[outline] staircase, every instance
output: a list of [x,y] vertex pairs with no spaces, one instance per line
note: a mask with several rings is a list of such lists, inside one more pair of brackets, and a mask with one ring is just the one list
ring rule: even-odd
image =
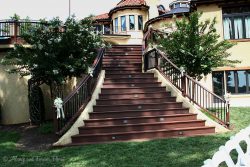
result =
[[117,45],[106,51],[103,63],[103,67],[106,71],[106,74],[103,87],[96,104],[93,109],[93,113],[90,113],[90,119],[85,121],[85,126],[79,128],[79,134],[72,137],[72,145],[76,145],[119,141],[146,140],[160,138],[177,137],[203,135],[215,133],[215,128],[205,126],[205,120],[197,120],[197,115],[189,113],[189,109],[183,107],[181,102],[176,102],[176,97],[172,97],[170,92],[167,92],[165,87],[161,86],[161,83],[157,81],[153,74],[149,73],[142,73],[142,46],[136,45]]

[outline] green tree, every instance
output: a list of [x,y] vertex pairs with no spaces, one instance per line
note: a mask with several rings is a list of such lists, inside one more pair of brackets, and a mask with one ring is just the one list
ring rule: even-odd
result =
[[86,19],[78,21],[73,17],[67,19],[64,23],[58,18],[55,18],[47,22],[42,20],[40,26],[34,25],[30,25],[29,29],[21,36],[29,46],[29,48],[17,43],[12,51],[2,60],[1,64],[10,65],[8,71],[11,73],[17,73],[22,76],[30,76],[43,82],[50,86],[53,84],[60,85],[64,84],[64,83],[68,77],[79,77],[83,74],[86,74],[89,66],[91,66],[97,54],[97,49],[105,46],[99,35],[96,35],[90,19]]
[[173,31],[163,38],[159,39],[159,49],[167,53],[172,61],[179,67],[183,67],[188,75],[198,80],[202,79],[202,76],[211,73],[213,68],[224,66],[231,66],[240,61],[228,59],[231,54],[226,51],[236,44],[225,40],[220,40],[220,35],[218,35],[215,28],[216,21],[215,17],[212,21],[208,20],[204,22],[200,21],[202,13],[194,12],[188,18],[183,16],[183,18],[181,19],[174,18],[174,22],[171,26],[173,29]]

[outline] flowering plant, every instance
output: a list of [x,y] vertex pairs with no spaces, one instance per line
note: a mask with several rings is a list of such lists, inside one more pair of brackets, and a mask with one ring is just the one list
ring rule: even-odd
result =
[[88,73],[88,67],[91,66],[97,54],[97,48],[104,47],[105,45],[101,38],[95,32],[90,19],[86,19],[78,21],[73,17],[66,19],[66,22],[62,22],[58,17],[48,21],[41,20],[40,26],[30,26],[29,28],[22,37],[30,47],[25,47],[20,44],[15,44],[14,49],[0,62],[5,65],[15,65],[13,66],[8,66],[8,72],[13,73],[18,73],[22,76],[26,76],[30,75],[35,78],[39,78],[49,85],[53,82],[57,83],[58,85],[63,84],[68,77],[79,77],[83,74]]

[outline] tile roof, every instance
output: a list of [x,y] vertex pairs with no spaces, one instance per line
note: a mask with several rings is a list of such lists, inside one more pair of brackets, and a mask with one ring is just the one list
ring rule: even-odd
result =
[[94,17],[94,20],[102,20],[109,19],[109,14],[107,13],[99,15],[98,15]]
[[132,6],[135,6],[146,5],[146,4],[145,0],[121,0],[117,5],[116,7]]
[[121,0],[114,8],[110,10],[109,15],[110,15],[115,12],[122,9],[136,9],[134,8],[142,9],[146,9],[150,8],[146,5],[146,1],[144,0]]

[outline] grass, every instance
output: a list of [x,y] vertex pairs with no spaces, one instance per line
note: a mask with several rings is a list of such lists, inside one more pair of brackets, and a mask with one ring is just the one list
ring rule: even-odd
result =
[[230,137],[241,129],[247,127],[250,121],[250,108],[233,108],[231,114],[231,122],[235,128],[230,132],[225,134],[221,134],[199,137],[179,138],[158,140],[143,142],[132,142],[108,144],[93,145],[78,147],[55,149],[53,150],[36,152],[36,151],[31,152],[18,150],[15,148],[15,144],[20,137],[18,133],[12,132],[0,132],[0,166],[31,167],[39,167],[54,166],[59,167],[63,166],[68,167],[197,167],[202,165],[204,160],[211,158],[214,153],[218,150],[219,146],[224,144]]

